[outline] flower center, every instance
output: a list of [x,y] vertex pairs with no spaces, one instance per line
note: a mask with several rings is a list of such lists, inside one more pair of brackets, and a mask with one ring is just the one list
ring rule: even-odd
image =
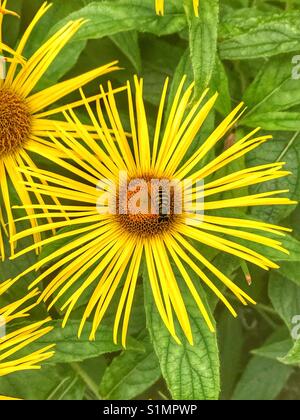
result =
[[128,189],[123,194],[123,196],[119,195],[117,202],[117,217],[119,222],[125,230],[140,237],[146,237],[158,235],[169,230],[180,215],[177,214],[176,200],[178,196],[176,192],[176,187],[170,185],[169,181],[153,180],[145,179],[147,180],[137,180],[136,186],[132,180],[128,185]]
[[31,116],[29,108],[23,99],[13,92],[5,88],[0,88],[0,157],[13,153],[24,145],[27,140],[31,130]]

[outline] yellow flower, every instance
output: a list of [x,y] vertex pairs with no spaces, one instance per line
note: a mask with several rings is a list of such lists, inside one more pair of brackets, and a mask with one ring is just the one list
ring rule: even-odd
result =
[[4,2],[0,1],[0,13],[2,16],[0,16],[0,18],[1,22],[3,18],[3,15],[9,15],[17,17],[19,17],[19,16],[16,12],[6,9],[7,4],[7,0],[2,1]]
[[[164,14],[164,0],[155,0],[155,7],[157,15],[163,16]],[[199,1],[201,0],[193,0],[194,12],[196,17],[199,17]]]
[[[4,259],[4,241],[3,234],[15,234],[15,228],[11,208],[11,201],[9,191],[10,181],[23,204],[31,204],[31,198],[21,185],[22,177],[16,168],[25,164],[34,166],[30,154],[55,154],[55,150],[46,138],[48,132],[54,132],[55,121],[51,118],[62,111],[65,107],[55,108],[47,111],[43,111],[62,98],[98,77],[117,69],[115,63],[111,63],[69,80],[63,81],[41,91],[33,92],[41,78],[60,52],[84,23],[82,20],[70,22],[54,34],[51,38],[38,48],[36,52],[25,62],[22,55],[32,32],[37,23],[48,10],[51,5],[44,3],[28,26],[15,51],[3,44],[1,34],[0,43],[0,49],[13,55],[5,79],[0,79],[0,192],[4,205],[4,212],[1,204],[0,214],[0,258]],[[0,24],[0,34],[2,31],[2,23],[3,13],[8,13],[5,2],[1,5]],[[36,199],[41,205],[44,200],[37,194]],[[67,105],[71,107],[80,105],[80,101]],[[5,224],[5,212],[8,222],[8,233]],[[11,252],[13,253],[15,244],[11,244]],[[36,233],[35,240],[39,240],[40,236]],[[68,132],[69,128],[66,124],[65,128]],[[36,222],[32,220],[32,228]]]
[[[62,166],[70,175],[34,168],[25,168],[21,171],[49,185],[28,181],[28,190],[66,201],[61,205],[45,205],[49,212],[35,217],[59,218],[62,210],[70,219],[26,230],[14,236],[14,241],[38,231],[42,233],[52,229],[68,228],[21,251],[14,258],[41,246],[56,244],[53,251],[20,275],[16,280],[31,271],[43,268],[42,272],[31,285],[31,289],[49,276],[49,281],[40,298],[45,301],[51,300],[49,308],[66,295],[61,309],[66,311],[63,327],[80,299],[90,293],[89,300],[82,318],[79,335],[87,319],[93,315],[93,325],[90,338],[94,339],[97,330],[117,290],[121,291],[114,327],[114,342],[118,340],[119,327],[122,319],[122,343],[125,343],[131,309],[142,260],[146,264],[149,280],[157,308],[171,335],[178,341],[174,319],[174,313],[189,342],[193,342],[189,317],[175,272],[179,273],[197,304],[211,331],[215,331],[213,323],[197,289],[197,283],[200,279],[210,288],[236,317],[236,312],[225,296],[201,268],[201,264],[232,292],[244,304],[255,303],[250,297],[219,270],[201,253],[201,247],[211,247],[250,262],[266,270],[279,267],[263,255],[251,249],[251,243],[259,243],[283,252],[281,242],[254,232],[265,232],[280,236],[289,229],[257,221],[214,215],[215,210],[230,208],[291,204],[290,199],[277,197],[282,191],[274,191],[260,194],[246,195],[230,199],[220,198],[217,194],[249,186],[285,176],[290,173],[281,169],[285,163],[266,164],[223,175],[218,171],[271,138],[265,135],[255,137],[257,128],[207,163],[208,154],[235,125],[242,111],[243,104],[238,105],[198,148],[191,154],[193,143],[208,115],[214,106],[218,94],[207,100],[207,89],[196,104],[189,106],[193,93],[193,84],[184,90],[184,78],[176,93],[164,129],[162,125],[168,86],[167,79],[163,89],[154,136],[150,138],[143,98],[143,81],[135,78],[135,102],[129,81],[127,85],[129,113],[131,128],[129,137],[124,130],[110,83],[107,95],[97,101],[97,116],[85,99],[87,112],[99,135],[101,143],[94,140],[73,112],[65,113],[68,123],[73,125],[76,137],[62,128],[59,138],[51,136],[58,150],[70,157]],[[135,181],[143,183],[148,198],[153,180],[178,181],[171,194],[169,212],[162,211],[162,194],[153,197],[159,208],[159,212],[134,211],[132,200],[142,191]],[[179,213],[175,208],[179,186],[188,182],[192,185],[187,192],[187,207]],[[190,204],[199,198],[204,215],[199,212],[192,213]],[[125,172],[127,177],[125,194],[120,192]],[[240,239],[247,241],[247,246],[239,244]],[[207,180],[205,187],[198,180]],[[37,205],[30,209],[42,209]],[[116,203],[115,212],[111,203]],[[108,128],[112,126],[113,136]]]
[[[24,355],[24,349],[32,343],[36,341],[52,330],[52,326],[45,326],[52,318],[47,319],[33,323],[6,333],[0,336],[0,377],[8,375],[12,373],[25,370],[40,369],[40,363],[51,357],[55,353],[51,350],[55,344],[43,347],[38,350]],[[4,307],[0,308],[0,332],[13,320],[23,318],[29,316],[28,312],[36,305],[36,303],[26,306],[26,303],[38,295],[39,291],[36,289],[29,293],[26,297]],[[10,280],[0,284],[0,296],[3,295],[15,282]],[[14,399],[10,397],[0,396],[0,400],[7,399]],[[18,356],[18,352],[22,352],[22,355]]]

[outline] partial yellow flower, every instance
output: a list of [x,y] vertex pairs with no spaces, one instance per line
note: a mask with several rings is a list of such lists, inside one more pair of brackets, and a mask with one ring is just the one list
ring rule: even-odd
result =
[[[4,307],[0,307],[0,377],[8,375],[18,371],[40,369],[40,363],[53,356],[54,352],[52,349],[55,344],[42,347],[36,351],[24,355],[24,350],[32,343],[36,341],[54,328],[46,325],[51,319],[50,317],[38,322],[34,322],[23,327],[7,332],[2,336],[2,332],[8,327],[11,321],[29,316],[29,311],[37,304],[35,298],[35,303],[27,305],[27,302],[34,299],[40,292],[36,289],[23,298],[15,302]],[[15,282],[10,280],[0,284],[0,296],[3,295]],[[14,399],[10,397],[0,396],[0,400],[7,399]]]
[[[80,101],[49,110],[47,108],[74,91],[100,76],[108,73],[117,69],[116,62],[105,65],[74,78],[56,84],[48,88],[33,93],[34,89],[56,57],[84,23],[83,20],[71,21],[53,35],[25,62],[22,56],[27,43],[34,28],[51,6],[44,2],[21,38],[15,51],[2,43],[2,34],[0,47],[4,51],[12,54],[11,62],[5,79],[0,80],[0,195],[4,205],[0,211],[0,258],[4,259],[4,235],[12,235],[16,232],[12,214],[9,186],[10,182],[23,204],[31,204],[31,198],[21,185],[22,177],[17,169],[18,166],[29,165],[34,167],[31,154],[57,155],[47,137],[48,132],[55,132],[55,122],[52,118],[66,108],[82,105]],[[43,198],[38,194],[34,195],[38,203],[43,204]],[[2,5],[2,13],[8,13],[5,0]],[[2,17],[0,13],[0,34],[2,31]],[[35,240],[40,240],[39,233],[33,235]],[[11,244],[11,253],[13,253],[16,244]],[[32,227],[36,226],[36,220],[31,220]],[[6,217],[8,221],[8,232],[5,223]],[[66,124],[65,128],[68,132],[71,128]],[[28,214],[33,214],[30,209]],[[28,181],[32,178],[26,177]]]
[[[184,89],[185,78],[180,83],[163,130],[164,111],[168,86],[168,79],[163,87],[154,136],[150,137],[143,97],[143,81],[135,78],[135,101],[128,81],[128,114],[131,125],[130,136],[126,135],[118,110],[114,93],[109,83],[108,95],[97,101],[97,116],[85,99],[87,112],[102,142],[94,140],[72,110],[64,115],[77,136],[66,132],[62,126],[59,137],[51,136],[59,151],[70,158],[61,166],[70,175],[34,168],[25,168],[21,171],[36,180],[25,183],[30,191],[36,191],[45,196],[53,196],[62,201],[62,205],[25,206],[33,211],[47,207],[48,213],[29,218],[59,218],[62,210],[68,215],[69,219],[20,232],[12,239],[17,240],[37,232],[41,233],[53,229],[68,228],[19,252],[14,258],[40,247],[57,243],[54,251],[23,272],[16,280],[34,270],[43,269],[30,288],[50,278],[39,299],[50,302],[49,309],[60,300],[62,311],[66,311],[63,325],[64,327],[74,307],[89,296],[79,330],[79,336],[87,319],[93,317],[93,324],[90,338],[94,339],[97,330],[117,291],[121,291],[113,333],[114,341],[118,341],[120,324],[123,323],[121,338],[125,345],[131,309],[142,262],[145,261],[155,303],[163,321],[172,336],[179,342],[174,316],[176,317],[189,342],[193,343],[188,311],[175,272],[179,273],[194,299],[210,330],[214,331],[213,321],[197,289],[197,282],[203,281],[227,307],[233,316],[237,316],[235,309],[218,287],[201,268],[202,265],[244,304],[255,302],[202,254],[201,249],[211,247],[257,265],[263,269],[278,268],[276,264],[262,254],[251,249],[251,243],[258,243],[285,253],[280,240],[263,235],[264,231],[280,237],[289,229],[258,221],[218,215],[218,209],[273,205],[287,205],[293,203],[287,198],[276,197],[286,191],[273,191],[259,194],[245,195],[230,199],[220,198],[218,194],[286,176],[290,173],[282,169],[283,162],[252,167],[224,175],[219,172],[237,159],[268,141],[272,137],[267,135],[256,136],[258,129],[254,130],[211,160],[207,161],[210,152],[235,125],[242,112],[243,104],[238,105],[195,151],[185,158],[216,101],[217,94],[207,100],[207,89],[198,101],[191,107],[194,85]],[[143,180],[148,198],[151,180],[178,181],[180,186],[189,180],[188,202],[204,199],[203,214],[190,212],[188,207],[175,212],[175,191],[171,195],[169,212],[163,212],[161,196],[158,200],[159,212],[131,211],[131,198],[140,192],[131,188],[122,198],[118,188],[121,184],[120,174],[127,174],[126,187],[133,188],[130,181]],[[118,187],[115,191],[107,188],[112,183]],[[111,211],[110,201],[116,204],[115,211]],[[205,184],[198,185],[198,180],[205,180]],[[239,244],[241,238],[247,245]]]
[[19,17],[19,16],[16,12],[9,10],[6,8],[7,4],[7,0],[3,0],[5,1],[0,1],[0,14],[5,15],[9,15],[17,17]]
[[[164,0],[155,0],[155,7],[157,15],[163,16],[164,14]],[[199,17],[199,1],[201,0],[193,0],[193,4],[195,16],[198,17]]]

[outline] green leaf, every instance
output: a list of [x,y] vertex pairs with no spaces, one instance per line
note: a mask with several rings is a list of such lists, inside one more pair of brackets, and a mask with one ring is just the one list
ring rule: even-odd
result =
[[173,77],[174,73],[184,51],[182,47],[173,44],[169,42],[164,38],[157,38],[152,35],[148,34],[141,37],[141,46],[143,65],[142,74],[144,82],[144,97],[146,101],[156,106],[160,103],[163,86],[167,77]]
[[[239,268],[241,263],[239,258],[236,258],[230,255],[226,254],[222,252],[217,252],[211,261],[212,264],[220,270],[221,270],[223,274],[233,279],[234,274],[233,273]],[[210,307],[212,311],[214,311],[219,301],[219,299],[214,292],[207,288],[205,290],[207,295],[207,299]],[[209,278],[213,277],[210,271],[204,267],[204,272]],[[219,287],[222,292],[222,288],[225,289],[225,286],[220,285]]]
[[[62,328],[61,321],[57,320],[50,323],[54,328],[52,331],[37,341],[30,344],[26,351],[36,351],[42,347],[55,343],[55,355],[46,362],[50,364],[78,362],[99,356],[106,353],[116,352],[122,349],[121,344],[114,344],[112,338],[112,327],[103,323],[97,332],[95,341],[90,341],[89,336],[92,326],[91,322],[87,322],[80,338],[77,336],[80,323],[80,320],[69,320],[65,328]],[[140,351],[144,351],[144,346],[132,338],[128,338],[128,349],[134,349]]]
[[112,1],[94,2],[89,4],[85,7],[71,14],[65,19],[60,22],[54,27],[53,31],[60,27],[68,21],[82,18],[89,20],[79,31],[75,37],[76,40],[96,39],[105,36],[110,36],[115,34],[132,30],[137,30],[141,32],[149,32],[160,36],[174,33],[183,29],[187,23],[184,15],[178,14],[162,18],[155,15],[153,4],[146,0],[116,0]]
[[251,59],[264,57],[268,57],[294,51],[299,51],[300,47],[300,29],[299,25],[300,11],[293,11],[277,13],[260,13],[252,16],[244,10],[242,16],[228,17],[223,21],[221,26],[219,48],[222,59],[235,60]]
[[156,72],[158,76],[161,75],[173,77],[176,69],[180,61],[185,50],[184,46],[174,44],[167,39],[169,38],[163,37],[159,38],[151,34],[143,34],[140,41],[142,54],[143,66]]
[[[278,263],[280,267],[279,273],[275,272],[271,274],[271,285],[273,280],[274,285],[278,284],[278,278],[281,277],[281,283],[290,285],[290,288],[295,287],[295,290],[300,287],[299,271],[300,267],[300,242],[288,234],[285,238],[282,238],[282,243],[283,247],[289,251],[289,254],[284,254],[278,251],[265,247],[258,245],[251,247],[266,257]],[[290,294],[290,298],[292,299],[293,289]],[[276,289],[274,288],[274,294]]]
[[217,36],[219,16],[219,0],[201,0],[201,11],[198,18],[194,16],[194,9],[191,1],[185,0],[185,6],[189,27],[189,39],[190,53],[194,76],[195,84],[195,97],[198,98],[202,93],[204,89],[208,87],[215,67],[217,46]]
[[[14,16],[6,15],[3,20],[3,29],[2,29],[4,37],[4,42],[8,45],[12,46],[16,43],[21,23],[21,19],[18,18]],[[21,11],[23,4],[23,0],[16,0],[13,2],[9,2],[9,10],[13,11],[17,13],[21,16]]]
[[296,342],[295,340],[293,347],[289,350],[285,356],[279,358],[280,362],[281,362],[288,365],[295,365],[299,366],[300,362],[300,340],[299,338]]
[[292,281],[299,286],[300,286],[299,270],[300,270],[300,261],[292,262],[286,261],[280,262],[279,260],[280,270],[280,274],[285,277]]
[[138,73],[141,71],[142,64],[141,63],[141,56],[138,39],[138,35],[136,31],[130,31],[126,32],[118,33],[109,37],[115,44],[131,62]]
[[293,341],[291,337],[290,338],[290,333],[288,329],[284,326],[276,329],[268,338],[262,346],[256,349],[251,351],[251,353],[257,356],[263,357],[274,360],[280,361],[293,347]]
[[269,344],[252,351],[252,353],[258,356],[263,357],[274,360],[278,360],[287,354],[292,347],[293,343],[291,339],[287,339],[285,340]]
[[296,65],[292,63],[294,55],[283,55],[270,59],[264,64],[254,80],[244,94],[244,100],[250,110],[245,116],[256,115],[258,119],[260,114],[272,111],[283,111],[300,103],[300,99],[299,80],[295,77],[293,77],[293,72],[296,72]]
[[256,356],[251,359],[242,375],[242,376],[235,389],[232,399],[235,400],[272,400],[276,398],[283,388],[293,369],[276,361],[265,358],[257,357]]
[[288,328],[292,337],[295,341],[291,343],[289,350],[286,354],[278,357],[279,361],[285,364],[298,365],[300,362],[300,286],[288,280],[288,279],[277,273],[272,273],[269,283],[269,296],[276,311],[284,321]]
[[220,352],[221,368],[221,377],[222,389],[221,395],[222,399],[230,399],[234,388],[235,383],[242,365],[244,338],[243,330],[241,322],[232,317],[232,315],[225,309],[222,313],[217,325],[218,329],[218,340]]
[[[223,116],[225,116],[231,111],[231,102],[229,90],[228,79],[223,64],[217,56],[209,87],[210,91],[208,96],[212,95],[218,91],[219,95],[214,108]],[[182,79],[183,75],[187,76],[186,86],[193,82],[194,78],[190,55],[187,49],[183,54],[174,72],[172,82],[171,84],[167,101],[167,110],[166,115],[169,115],[170,110],[178,87]],[[201,134],[209,135],[211,131],[206,132],[205,127],[202,127],[199,134],[202,136],[201,142],[207,139]],[[207,119],[211,116],[214,118],[212,111]],[[214,120],[211,128],[209,129],[214,129]],[[211,121],[209,125],[211,127]],[[191,154],[195,151],[193,150]]]
[[244,118],[241,124],[251,127],[261,127],[266,130],[283,131],[300,131],[300,112],[285,112],[276,111],[272,112],[267,112],[254,114]]
[[[14,260],[10,260],[9,257],[11,255],[9,243],[9,239],[4,234],[4,240],[5,252],[6,258],[4,262],[0,261],[0,275],[1,281],[7,280],[15,277],[24,271],[32,265],[36,263],[37,259],[37,255],[32,251]],[[6,304],[11,303],[17,299],[23,298],[28,292],[28,286],[30,282],[34,280],[35,274],[33,273],[29,273],[24,280],[20,282],[15,286],[9,289],[1,298],[2,304]],[[11,206],[20,205],[20,200],[15,190],[9,181],[9,191]],[[15,253],[33,244],[33,237],[28,237],[20,240],[16,249]],[[30,227],[29,221],[20,221],[15,223],[17,231],[22,231]],[[15,220],[25,216],[25,211],[23,210],[14,210],[13,215],[14,213]],[[37,308],[33,309],[34,315],[38,312],[42,314],[46,314],[43,310],[43,305],[41,305]],[[0,195],[0,207],[1,209],[5,208],[1,194]]]
[[28,400],[82,400],[84,395],[85,387],[76,374],[69,366],[55,366],[47,367],[43,366],[41,370],[26,371],[22,371],[2,377],[0,384],[0,394],[6,396]]
[[282,240],[282,246],[288,250],[290,254],[284,254],[270,248],[264,248],[265,250],[265,255],[269,258],[270,258],[276,262],[296,262],[300,261],[300,242],[296,239],[289,235],[284,236],[286,237],[282,237],[281,242]]
[[[83,369],[91,380],[96,384],[98,384],[103,376],[108,364],[108,359],[106,355],[102,355],[100,356],[92,359],[88,359],[80,363],[80,364],[77,363],[73,364],[72,362],[72,366],[76,371],[76,367],[79,365],[81,369]],[[97,386],[97,394],[98,392],[98,385]]]
[[[75,11],[80,9],[85,6],[88,0],[72,0],[72,2],[63,2],[60,0],[53,0],[51,8],[47,12],[40,20],[34,29],[30,38],[30,42],[28,42],[25,49],[26,55],[31,55],[40,47],[41,43],[45,41],[49,35],[54,33],[53,28],[53,23],[61,20],[65,18],[70,14]],[[35,13],[42,4],[42,1],[40,5],[35,5]],[[26,4],[25,8],[29,7]]]
[[70,41],[61,51],[56,58],[49,68],[46,72],[42,79],[37,86],[35,90],[39,90],[44,89],[55,84],[71,69],[76,65],[82,52],[86,46],[86,41],[78,41],[74,42]]
[[[273,138],[250,153],[246,157],[247,167],[251,167],[257,165],[273,163],[277,161],[286,162],[284,169],[291,172],[291,175],[252,186],[250,189],[250,194],[255,194],[275,190],[290,190],[283,195],[293,200],[298,200],[300,192],[300,136],[296,136],[289,133],[277,133]],[[251,208],[251,213],[253,216],[271,223],[277,223],[289,216],[297,205],[278,205],[276,206],[259,206]]]
[[167,104],[165,122],[170,113],[171,108],[179,85],[184,75],[186,76],[186,84],[188,85],[193,82],[193,74],[189,52],[188,48],[183,54],[175,70],[170,88],[169,89],[169,94],[167,100]]
[[221,61],[217,55],[216,60],[209,87],[213,93],[218,91],[219,95],[215,105],[217,110],[221,115],[225,117],[230,113],[231,109],[231,100],[229,88],[229,82],[224,65]]
[[145,332],[140,335],[144,336],[143,341],[145,345],[145,352],[138,352],[127,350],[122,352],[119,356],[115,357],[110,365],[106,369],[100,385],[100,393],[103,398],[109,400],[130,400],[141,394],[154,384],[160,377],[161,373],[157,357],[149,340],[149,337],[145,336]]
[[185,287],[181,287],[190,320],[194,339],[194,346],[189,345],[183,334],[178,330],[178,336],[182,344],[180,345],[176,343],[167,330],[159,314],[153,299],[147,275],[145,272],[145,297],[147,324],[154,347],[159,360],[161,370],[171,394],[174,399],[190,400],[194,399],[201,400],[213,400],[218,399],[220,388],[218,348],[215,334],[210,332],[193,299]]
[[[74,66],[86,45],[86,41],[90,39],[99,39],[108,35],[112,40],[131,62],[138,72],[141,68],[141,61],[137,35],[135,30],[150,32],[160,35],[170,34],[182,29],[185,25],[185,19],[183,15],[175,18],[168,18],[162,19],[155,15],[152,5],[147,2],[142,4],[137,0],[118,0],[111,2],[86,2],[82,0],[77,0],[69,3],[61,8],[60,3],[56,0],[52,13],[47,14],[42,21],[43,27],[38,35],[35,39],[43,40],[47,38],[64,25],[71,20],[82,19],[86,19],[85,23],[72,40],[63,50],[46,73],[41,84],[39,84],[39,89],[44,88],[56,82]],[[45,34],[45,27],[51,28],[50,32]],[[57,21],[56,25],[49,24],[49,18],[51,23]]]
[[270,277],[269,284],[269,296],[273,305],[273,306],[276,311],[284,321],[290,331],[295,327],[293,320],[296,316],[300,316],[300,287],[294,283],[285,278],[279,273],[273,272]]
[[279,251],[256,244],[250,247],[260,253],[266,257],[278,263],[280,267],[280,274],[293,282],[299,286],[300,284],[299,274],[300,260],[300,242],[296,239],[289,235],[281,239],[283,247],[289,251],[289,254],[285,254]]
[[[53,33],[52,29],[53,23],[63,19],[71,13],[86,5],[86,0],[74,0],[71,2],[62,2],[59,0],[54,0],[53,4],[49,11],[43,16],[34,30],[26,46],[25,53],[25,57],[32,55]],[[63,48],[46,72],[36,88],[36,90],[47,88],[61,79],[77,62],[79,57],[86,45],[86,39],[75,43],[73,37],[70,42]]]

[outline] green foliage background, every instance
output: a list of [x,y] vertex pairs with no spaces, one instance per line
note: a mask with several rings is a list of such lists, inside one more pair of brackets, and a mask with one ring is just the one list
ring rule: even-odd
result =
[[[151,125],[158,105],[163,82],[166,76],[172,79],[170,101],[183,74],[196,81],[196,97],[207,86],[220,92],[216,110],[199,137],[200,143],[205,136],[205,131],[221,120],[242,99],[248,107],[236,130],[237,136],[258,126],[272,134],[274,139],[234,164],[236,168],[283,160],[294,174],[286,179],[252,187],[250,191],[261,192],[265,189],[290,189],[289,198],[298,199],[300,194],[300,56],[300,0],[200,0],[200,18],[194,18],[191,0],[166,0],[166,17],[157,17],[154,12],[154,0],[53,0],[53,6],[39,24],[30,40],[25,56],[32,53],[52,33],[70,19],[87,18],[87,22],[50,68],[38,88],[44,88],[60,80],[117,59],[124,69],[109,76],[116,87],[137,73],[144,77],[146,99]],[[210,334],[192,301],[186,300],[195,337],[195,346],[191,347],[183,340],[181,347],[174,343],[163,326],[147,290],[139,286],[133,311],[127,350],[112,344],[113,307],[98,334],[95,342],[88,342],[88,332],[78,341],[77,331],[80,307],[64,330],[60,329],[59,310],[55,311],[54,330],[39,342],[57,342],[55,357],[47,362],[41,371],[24,372],[0,378],[0,393],[28,399],[204,399],[286,399],[300,399],[300,340],[292,339],[291,332],[295,325],[295,316],[300,314],[300,249],[299,206],[267,208],[261,207],[246,211],[250,216],[293,228],[293,236],[288,236],[284,245],[291,251],[289,256],[262,250],[282,266],[278,272],[267,273],[250,266],[253,282],[249,292],[259,303],[256,307],[244,308],[234,301],[239,313],[237,321],[207,292],[207,298],[216,318],[217,336]],[[9,6],[21,14],[21,21],[6,16],[4,30],[6,44],[14,46],[42,2],[38,0],[14,0]],[[209,254],[209,258],[240,285],[247,288],[240,261],[216,252]],[[30,255],[12,262],[0,263],[0,277],[6,280],[31,264],[37,257]],[[45,314],[45,307],[33,312],[33,317],[38,319]],[[28,283],[22,281],[15,294],[22,295]],[[85,91],[97,94],[99,84],[94,83]],[[8,300],[15,299],[17,295],[9,295]]]

